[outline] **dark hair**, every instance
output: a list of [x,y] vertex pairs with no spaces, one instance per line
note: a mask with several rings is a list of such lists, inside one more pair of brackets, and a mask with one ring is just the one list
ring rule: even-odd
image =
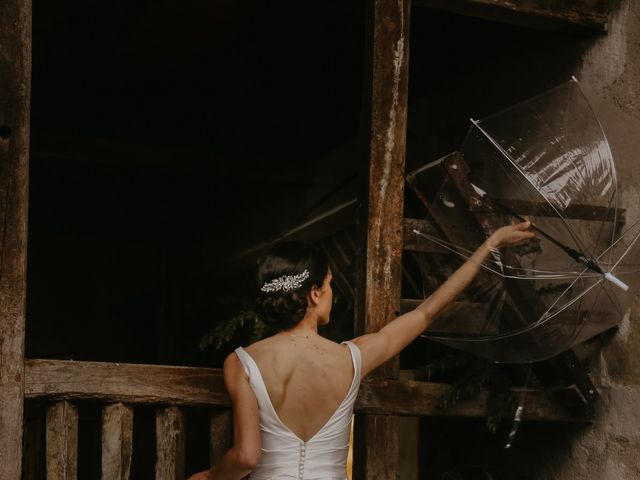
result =
[[[258,296],[256,300],[256,311],[263,321],[277,330],[283,330],[293,327],[301,321],[306,313],[307,307],[307,297],[314,285],[321,287],[329,269],[328,263],[324,254],[318,249],[306,244],[294,242],[284,242],[275,245],[264,255],[260,258],[257,275]],[[301,275],[306,269],[309,273],[309,277],[304,280],[299,288],[287,291],[280,290],[271,292],[262,292],[261,287],[265,284],[286,275]]]

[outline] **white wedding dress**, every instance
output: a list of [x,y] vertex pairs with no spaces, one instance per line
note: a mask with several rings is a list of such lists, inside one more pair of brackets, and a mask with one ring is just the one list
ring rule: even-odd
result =
[[281,421],[272,404],[258,366],[249,354],[242,347],[235,350],[248,375],[251,386],[257,398],[259,409],[262,452],[259,463],[250,475],[250,480],[347,480],[346,463],[349,445],[350,427],[354,403],[358,392],[361,376],[361,363],[360,352],[357,346],[351,342],[344,342],[350,350],[354,368],[354,377],[345,398],[331,417],[317,433],[305,443]]

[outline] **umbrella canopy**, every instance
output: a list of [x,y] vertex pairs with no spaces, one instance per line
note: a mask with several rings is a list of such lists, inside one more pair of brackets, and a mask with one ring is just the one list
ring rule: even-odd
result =
[[[409,175],[408,180],[427,208],[431,229],[415,229],[415,234],[433,243],[450,260],[463,261],[500,226],[528,217],[537,236],[524,244],[494,252],[484,264],[481,273],[470,288],[434,322],[425,335],[439,342],[501,362],[530,362],[549,358],[617,324],[628,312],[631,296],[627,283],[629,278],[640,270],[635,246],[640,234],[640,224],[624,225],[624,211],[619,206],[617,174],[612,153],[602,128],[578,82],[574,79],[545,93],[479,121],[473,120],[460,151],[447,157],[441,164],[443,175],[434,189],[433,171],[422,169]],[[432,257],[421,262],[424,284],[442,259]]]

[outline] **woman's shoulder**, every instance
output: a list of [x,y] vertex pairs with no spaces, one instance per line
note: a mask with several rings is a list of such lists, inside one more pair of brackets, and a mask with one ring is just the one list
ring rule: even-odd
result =
[[338,353],[347,346],[321,336],[312,339],[312,343],[305,344],[306,340],[293,339],[284,335],[276,335],[257,341],[243,348],[247,353],[255,359],[260,359],[267,358],[274,359],[277,357],[288,357],[301,348],[306,349],[313,345],[312,350],[326,353]]
[[252,354],[260,353],[264,351],[272,349],[280,343],[277,336],[272,336],[257,341],[250,344],[246,346],[242,347],[247,353]]

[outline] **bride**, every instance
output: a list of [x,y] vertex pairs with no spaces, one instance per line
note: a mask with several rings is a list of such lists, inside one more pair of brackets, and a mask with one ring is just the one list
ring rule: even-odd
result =
[[347,480],[346,467],[352,411],[361,379],[373,370],[396,355],[427,328],[438,314],[464,290],[478,272],[482,263],[493,249],[516,244],[534,236],[528,229],[530,222],[499,228],[445,283],[414,310],[396,318],[379,331],[338,344],[318,335],[318,326],[329,322],[332,303],[331,274],[325,258],[316,250],[301,244],[282,244],[273,248],[261,262],[258,272],[260,292],[257,302],[262,318],[274,325],[280,333],[235,351],[224,362],[224,380],[232,401],[234,422],[234,445],[224,456],[219,465],[191,476],[188,480],[239,480],[249,475],[252,480],[275,480],[294,479],[317,480]]

